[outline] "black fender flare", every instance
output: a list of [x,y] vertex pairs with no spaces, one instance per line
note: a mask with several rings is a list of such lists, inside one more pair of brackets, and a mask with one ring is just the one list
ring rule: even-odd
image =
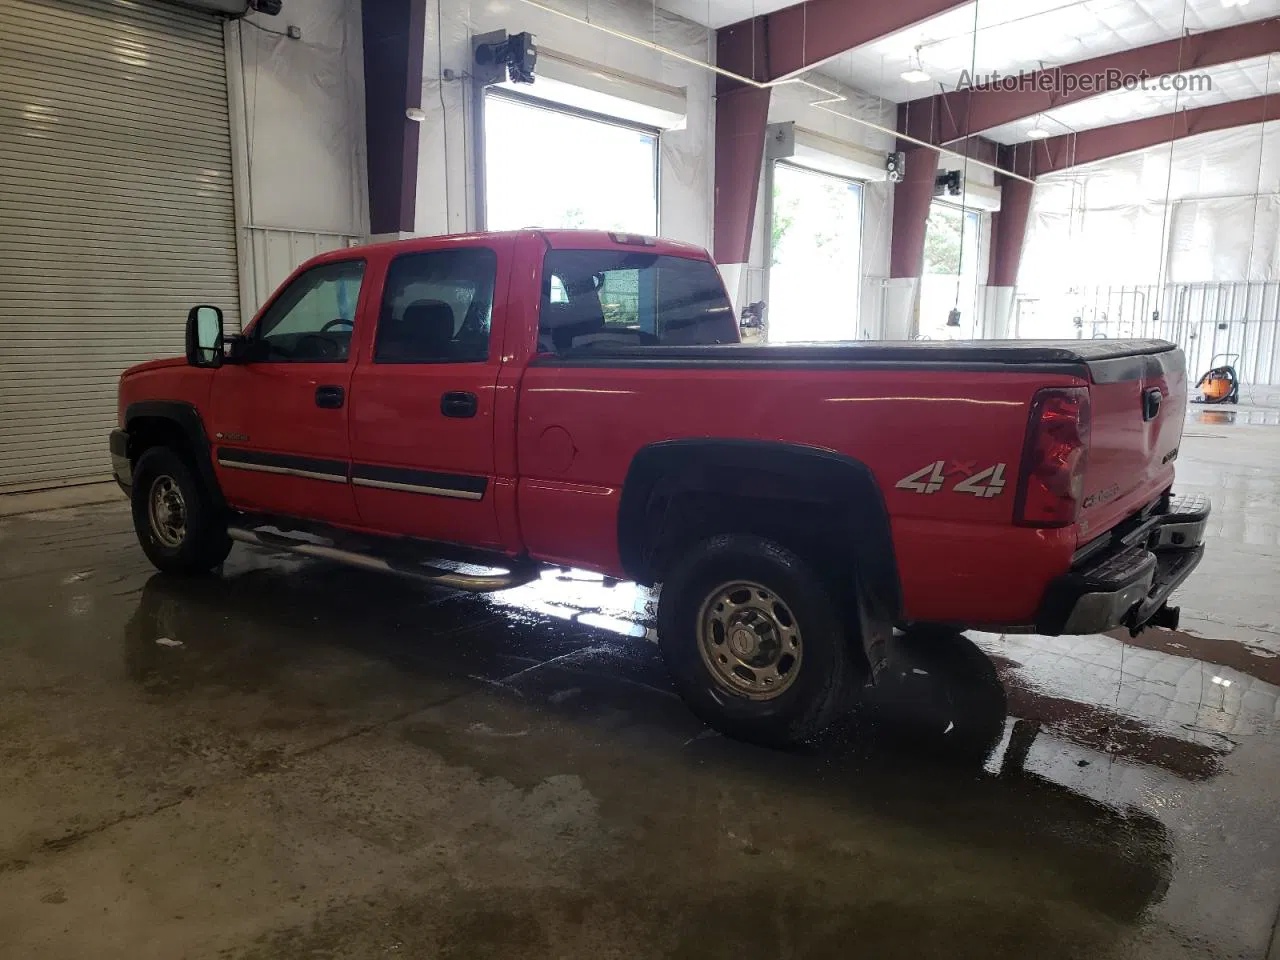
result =
[[177,427],[185,439],[200,478],[213,501],[220,509],[225,510],[226,506],[213,466],[211,443],[198,410],[189,402],[165,400],[147,400],[130,403],[125,410],[123,428],[130,436],[130,458],[136,456],[131,426],[141,419],[170,421]]
[[830,508],[821,536],[854,561],[861,584],[885,614],[895,619],[902,608],[901,590],[888,510],[872,471],[859,460],[824,449],[788,442],[734,439],[698,438],[658,442],[639,449],[630,465],[620,499],[617,534],[621,562],[628,576],[648,584],[655,581],[654,552],[662,533],[664,504],[673,496],[691,492],[798,502]]

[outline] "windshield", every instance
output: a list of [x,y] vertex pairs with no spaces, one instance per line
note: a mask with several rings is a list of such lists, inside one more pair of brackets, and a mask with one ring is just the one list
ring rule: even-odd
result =
[[545,257],[539,331],[540,350],[557,353],[603,344],[626,345],[706,345],[738,342],[738,333],[731,306],[716,268],[711,262],[649,253],[609,250],[553,250]]

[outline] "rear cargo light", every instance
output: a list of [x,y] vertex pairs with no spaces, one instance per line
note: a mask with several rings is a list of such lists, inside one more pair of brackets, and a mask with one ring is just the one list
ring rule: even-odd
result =
[[1037,392],[1032,402],[1014,511],[1015,522],[1021,525],[1040,527],[1063,527],[1075,522],[1082,496],[1090,426],[1090,407],[1087,387],[1043,389]]
[[612,232],[608,235],[614,243],[625,245],[652,246],[656,245],[656,238],[638,234]]

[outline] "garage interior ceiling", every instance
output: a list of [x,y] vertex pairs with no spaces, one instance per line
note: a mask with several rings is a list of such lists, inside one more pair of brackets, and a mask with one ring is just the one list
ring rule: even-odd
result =
[[1160,90],[1119,90],[1078,101],[1025,120],[1007,124],[984,131],[983,136],[1001,143],[1026,141],[1028,129],[1038,123],[1053,135],[1075,132],[1147,117],[1273,94],[1280,92],[1280,53],[1183,73],[1181,77],[1208,76],[1208,89]]
[[[899,102],[954,88],[965,70],[1007,73],[1066,64],[1171,39],[1188,32],[1196,33],[1280,15],[1280,0],[1250,0],[1242,6],[1224,6],[1220,0],[1106,0],[978,0],[844,54],[820,68],[823,72],[855,86]],[[903,81],[899,74],[913,65],[917,46],[923,69],[932,76],[932,82],[914,84]]]
[[[899,103],[955,89],[965,72],[1007,74],[1069,64],[1179,37],[1280,16],[1280,0],[1246,0],[1226,5],[1223,0],[980,0],[968,3],[840,55],[816,67],[816,72],[890,102]],[[1194,92],[1114,92],[1043,114],[1053,132],[1077,131],[1191,107],[1208,105],[1280,91],[1280,62],[1264,57],[1208,69],[1213,90]],[[664,0],[659,6],[696,22],[715,27],[769,13],[789,4],[778,0]],[[1031,121],[1005,125],[985,134],[999,143],[1024,141]],[[911,83],[901,79],[902,72],[918,64],[932,79],[930,83]]]

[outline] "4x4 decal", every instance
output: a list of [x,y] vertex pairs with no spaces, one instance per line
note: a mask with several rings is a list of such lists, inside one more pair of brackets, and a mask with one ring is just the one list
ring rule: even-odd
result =
[[1000,463],[978,471],[974,461],[954,461],[936,460],[895,483],[895,488],[928,495],[935,494],[944,489],[950,477],[960,474],[960,478],[951,488],[952,492],[969,494],[981,498],[992,498],[1002,493],[1006,485],[1004,474],[1006,463]]

